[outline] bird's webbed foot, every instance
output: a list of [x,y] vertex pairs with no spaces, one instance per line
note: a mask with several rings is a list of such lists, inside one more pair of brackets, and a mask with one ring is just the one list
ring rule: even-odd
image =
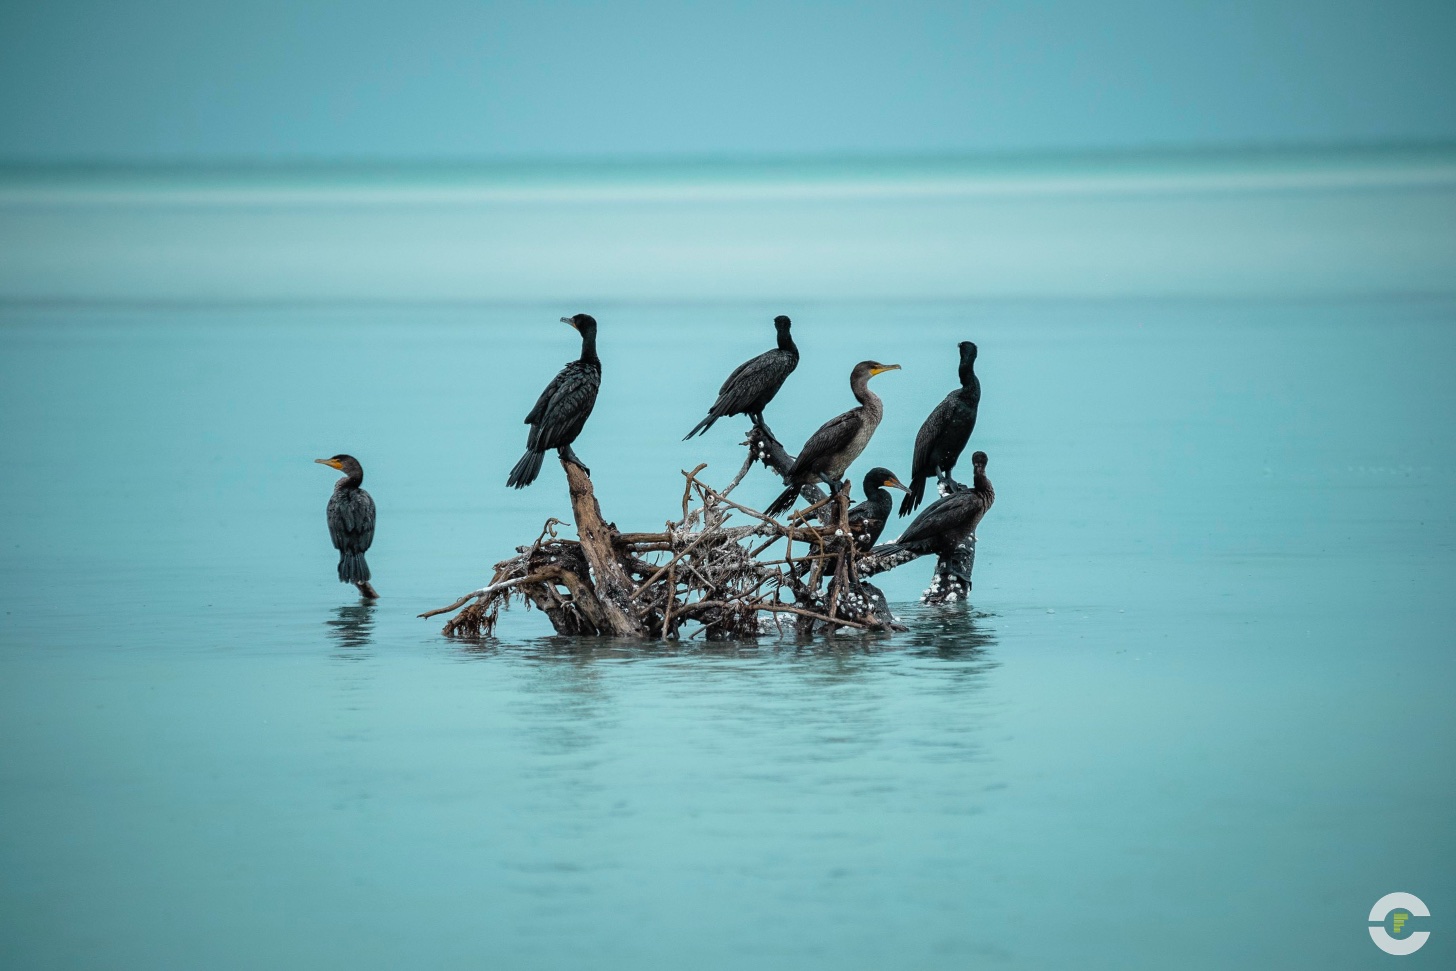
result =
[[569,445],[566,446],[561,446],[558,450],[558,454],[563,461],[568,461],[578,466],[590,478],[590,470]]

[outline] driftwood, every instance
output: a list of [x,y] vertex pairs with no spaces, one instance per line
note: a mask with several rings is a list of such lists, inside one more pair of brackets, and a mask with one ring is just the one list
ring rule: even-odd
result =
[[[800,489],[808,508],[779,522],[728,497],[756,462],[782,476],[794,460],[773,437],[756,428],[749,433],[747,458],[733,480],[720,491],[700,478],[704,465],[685,472],[681,516],[657,532],[622,533],[603,517],[585,469],[563,458],[578,539],[557,536],[558,519],[548,520],[536,541],[495,566],[491,582],[445,606],[419,615],[426,618],[459,610],[444,626],[445,635],[474,637],[493,633],[501,608],[516,596],[545,613],[558,634],[611,635],[643,639],[674,639],[701,634],[711,639],[754,637],[766,631],[809,633],[847,629],[870,631],[900,630],[881,591],[868,578],[916,558],[910,553],[887,555],[857,551],[847,518],[850,501],[847,490],[831,496],[819,485]],[[974,537],[952,557],[941,559],[926,602],[951,602],[969,593]]]

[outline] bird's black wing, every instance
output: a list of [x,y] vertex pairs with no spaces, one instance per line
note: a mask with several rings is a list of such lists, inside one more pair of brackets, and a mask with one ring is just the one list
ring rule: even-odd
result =
[[376,508],[371,495],[359,488],[356,492],[356,534],[359,552],[365,552],[370,548],[374,536],[376,517]]
[[895,542],[900,545],[913,547],[918,544],[934,544],[937,540],[962,530],[968,531],[983,503],[982,496],[968,489],[940,499],[925,508],[912,522]]
[[713,411],[723,415],[741,413],[764,403],[763,398],[776,392],[792,369],[794,363],[781,351],[771,350],[746,361],[733,371],[721,386]]
[[865,500],[848,511],[847,517],[851,532],[856,541],[864,548],[872,547],[886,525],[887,511],[872,500]]
[[808,440],[788,472],[790,476],[815,470],[816,463],[823,458],[837,454],[850,444],[860,429],[863,419],[859,409],[853,409],[834,418],[822,425]]
[[954,419],[958,403],[954,392],[938,403],[922,424],[916,436],[912,461],[912,476],[930,476],[936,472],[937,446],[944,432]]
[[376,512],[374,503],[370,494],[360,488],[346,492],[336,492],[331,498],[327,507],[327,519],[332,542],[336,549],[348,553],[363,553],[370,548],[374,533]]
[[570,444],[580,431],[593,408],[600,384],[600,372],[594,368],[574,362],[561,370],[537,406],[540,413],[530,435],[530,445],[539,451]]
[[742,376],[753,371],[756,367],[762,364],[766,359],[771,357],[773,352],[769,351],[754,357],[744,362],[734,369],[724,381],[720,387],[719,394],[720,398],[729,393],[739,381]]
[[550,402],[556,393],[563,378],[566,373],[566,369],[562,369],[547,385],[530,411],[524,419],[524,424],[535,425],[541,418]]

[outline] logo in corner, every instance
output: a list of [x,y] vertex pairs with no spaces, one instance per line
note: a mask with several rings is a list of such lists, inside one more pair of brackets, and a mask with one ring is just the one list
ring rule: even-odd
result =
[[[1410,893],[1397,892],[1385,895],[1376,902],[1369,914],[1369,933],[1376,946],[1387,953],[1394,955],[1407,955],[1415,952],[1425,945],[1431,933],[1423,930],[1408,930],[1406,925],[1412,917],[1430,917],[1430,911],[1421,899]],[[1394,934],[1385,927],[1388,918]]]

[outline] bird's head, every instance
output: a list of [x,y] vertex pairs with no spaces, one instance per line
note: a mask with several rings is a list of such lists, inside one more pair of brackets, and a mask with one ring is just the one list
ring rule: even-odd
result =
[[315,462],[350,475],[362,475],[362,466],[353,456],[346,454],[339,454],[329,458],[323,458],[315,459]]
[[791,326],[791,321],[789,317],[784,315],[779,315],[775,317],[774,322],[777,332],[781,333],[785,333],[789,331]]
[[975,451],[972,456],[972,462],[973,468],[979,471],[983,471],[986,467],[988,458],[984,451]]
[[596,320],[589,314],[579,313],[569,317],[562,317],[560,321],[571,326],[584,336],[589,333],[595,334],[597,326]]
[[894,488],[909,492],[907,488],[900,482],[893,472],[883,467],[875,467],[867,473],[863,482],[866,495],[875,489],[884,488]]
[[900,369],[900,364],[884,364],[874,361],[863,361],[856,365],[851,375],[852,381],[856,379],[866,379],[885,372]]

